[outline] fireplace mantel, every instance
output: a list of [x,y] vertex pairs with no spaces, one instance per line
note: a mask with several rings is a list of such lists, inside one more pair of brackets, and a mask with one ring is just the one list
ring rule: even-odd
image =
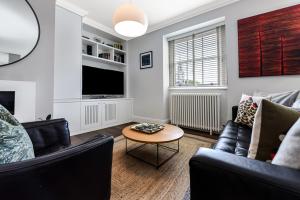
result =
[[36,84],[35,82],[25,81],[18,81],[0,80],[0,91],[14,91],[15,93],[15,112],[14,116],[21,122],[25,122],[34,121],[35,119],[35,112],[36,92]]

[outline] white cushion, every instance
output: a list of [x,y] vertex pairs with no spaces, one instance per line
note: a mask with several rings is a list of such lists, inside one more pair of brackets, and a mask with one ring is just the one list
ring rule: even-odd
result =
[[255,91],[253,94],[253,96],[260,96],[269,97],[271,102],[277,103],[281,105],[282,105],[286,106],[291,107],[296,100],[299,95],[299,90],[294,90],[296,91],[290,91],[278,93],[268,93],[259,91]]
[[279,148],[279,149],[272,162],[272,164],[283,166],[300,170],[300,117],[297,121],[291,128],[288,132]]

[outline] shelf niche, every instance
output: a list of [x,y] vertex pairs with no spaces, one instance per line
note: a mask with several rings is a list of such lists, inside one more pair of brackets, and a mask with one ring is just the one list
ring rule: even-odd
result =
[[[125,48],[126,44],[126,41],[104,32],[100,30],[94,28],[85,24],[84,23],[82,34],[82,58],[85,59],[116,66],[127,66],[126,61],[127,53]],[[120,49],[113,47],[117,43],[124,48]]]

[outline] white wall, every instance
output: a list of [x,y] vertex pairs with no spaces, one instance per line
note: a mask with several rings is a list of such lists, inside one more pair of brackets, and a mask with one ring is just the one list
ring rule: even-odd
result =
[[[167,98],[169,93],[167,85],[168,73],[168,67],[163,56],[163,36],[187,27],[195,25],[221,17],[225,17],[226,29],[227,60],[228,76],[228,90],[224,91],[216,91],[222,93],[222,120],[223,122],[230,118],[231,112],[231,106],[236,105],[239,101],[240,96],[244,92],[249,94],[257,90],[262,90],[268,92],[277,92],[295,89],[300,89],[300,76],[284,76],[270,77],[248,78],[239,78],[238,51],[238,43],[237,20],[270,11],[294,5],[300,3],[300,0],[287,0],[283,1],[273,0],[242,0],[238,2],[227,6],[198,16],[185,21],[181,22],[132,40],[128,41],[129,52],[130,96],[135,98],[134,109],[134,115],[141,117],[162,120],[168,119],[168,102]],[[153,50],[153,62],[154,66],[152,69],[142,70],[139,69],[139,54],[148,50]]]
[[0,67],[0,80],[7,80],[30,81],[36,82],[36,118],[44,118],[50,113],[52,113],[53,89],[53,76],[54,54],[54,38],[55,10],[55,0],[29,0],[28,2],[31,4],[36,13],[40,23],[41,32],[40,39],[38,45],[34,51],[28,57],[21,61],[17,63],[3,67]]
[[[156,31],[148,35],[129,41],[128,47],[129,57],[128,63],[129,73],[129,91],[130,97],[135,97],[134,106],[134,115],[137,117],[143,117],[157,119],[163,119],[167,117],[164,112],[165,106],[163,98],[164,98],[163,93],[164,93],[163,86],[163,68],[162,59],[163,49],[162,36],[161,32]],[[151,50],[153,51],[153,68],[140,70],[139,59],[139,54]]]

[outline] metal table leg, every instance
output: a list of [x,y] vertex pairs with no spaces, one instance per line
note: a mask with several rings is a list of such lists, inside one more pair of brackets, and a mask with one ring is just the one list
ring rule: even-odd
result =
[[[134,156],[133,152],[147,145],[148,144],[143,144],[132,149],[128,150],[128,142],[126,137],[126,154],[137,159],[153,166],[157,168],[157,169],[167,162],[168,161],[173,157],[179,152],[180,144],[178,139],[177,142],[177,149],[172,148],[164,145],[159,144],[155,144],[156,146],[156,160],[155,164],[151,162],[150,162],[143,158],[135,155]],[[159,148],[163,148],[170,151],[174,152],[174,153],[164,160],[160,162],[159,157]]]

